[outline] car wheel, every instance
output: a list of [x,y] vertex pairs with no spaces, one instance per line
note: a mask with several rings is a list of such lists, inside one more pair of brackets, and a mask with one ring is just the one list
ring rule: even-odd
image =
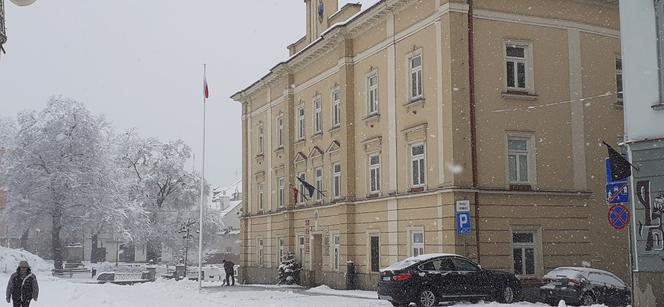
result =
[[591,293],[584,293],[581,299],[582,306],[590,306],[594,304],[595,304],[595,300]]
[[421,291],[416,302],[417,306],[424,307],[428,307],[435,306],[438,304],[436,295],[435,294],[432,289],[426,289],[422,291]]
[[505,286],[501,291],[498,298],[499,302],[509,304],[513,303],[515,300],[515,293],[512,287],[510,286]]
[[405,303],[399,302],[391,301],[389,302],[393,305],[391,306],[400,307],[405,307],[409,305],[409,303]]

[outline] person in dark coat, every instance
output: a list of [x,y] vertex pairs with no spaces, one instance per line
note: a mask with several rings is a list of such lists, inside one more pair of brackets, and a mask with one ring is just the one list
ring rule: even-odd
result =
[[[226,261],[225,259],[222,261],[225,272],[226,277],[225,278],[225,284],[228,286],[232,285],[233,287],[235,282],[234,270],[234,266],[235,264],[231,261]],[[233,284],[229,283],[229,282],[229,277],[232,283]]]
[[9,280],[6,291],[6,299],[7,303],[10,303],[10,298],[14,307],[29,307],[31,300],[37,301],[39,293],[39,289],[36,276],[31,271],[31,269],[27,261],[21,261],[15,273],[12,274]]

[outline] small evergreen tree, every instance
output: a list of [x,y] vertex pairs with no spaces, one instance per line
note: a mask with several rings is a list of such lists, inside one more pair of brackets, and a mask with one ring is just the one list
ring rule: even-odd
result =
[[297,261],[293,253],[289,252],[284,258],[279,266],[278,271],[278,285],[284,284],[286,285],[299,284],[299,273],[302,267]]

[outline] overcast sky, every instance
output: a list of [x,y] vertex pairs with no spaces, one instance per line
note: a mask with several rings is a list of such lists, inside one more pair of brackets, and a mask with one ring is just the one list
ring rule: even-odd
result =
[[[207,108],[206,177],[212,185],[229,185],[241,176],[241,113],[239,104],[231,101],[230,96],[264,75],[274,64],[287,58],[286,46],[303,36],[305,31],[305,8],[302,0],[223,1],[219,0],[94,0],[39,0],[29,7],[17,7],[7,0],[5,4],[8,40],[5,55],[0,55],[0,115],[12,116],[25,109],[42,109],[51,96],[61,96],[84,102],[93,113],[105,115],[119,131],[135,128],[145,137],[154,136],[164,140],[181,138],[193,148],[197,158],[196,165],[200,168],[202,119],[202,63],[208,64],[208,81],[211,93]],[[348,2],[362,2],[365,8],[378,0],[348,1],[340,0],[340,6]]]

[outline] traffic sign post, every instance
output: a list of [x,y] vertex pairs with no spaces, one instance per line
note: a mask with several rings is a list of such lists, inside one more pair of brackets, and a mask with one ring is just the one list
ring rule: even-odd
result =
[[613,228],[617,230],[621,230],[625,229],[628,224],[629,224],[630,214],[629,210],[625,206],[621,205],[614,205],[609,209],[608,218],[609,223]]
[[620,204],[629,202],[629,196],[628,185],[627,181],[613,181],[612,174],[611,165],[609,159],[605,159],[606,173],[606,199],[609,204]]
[[466,200],[460,200],[456,202],[456,227],[458,235],[467,235],[471,233],[471,226],[470,205],[470,201]]

